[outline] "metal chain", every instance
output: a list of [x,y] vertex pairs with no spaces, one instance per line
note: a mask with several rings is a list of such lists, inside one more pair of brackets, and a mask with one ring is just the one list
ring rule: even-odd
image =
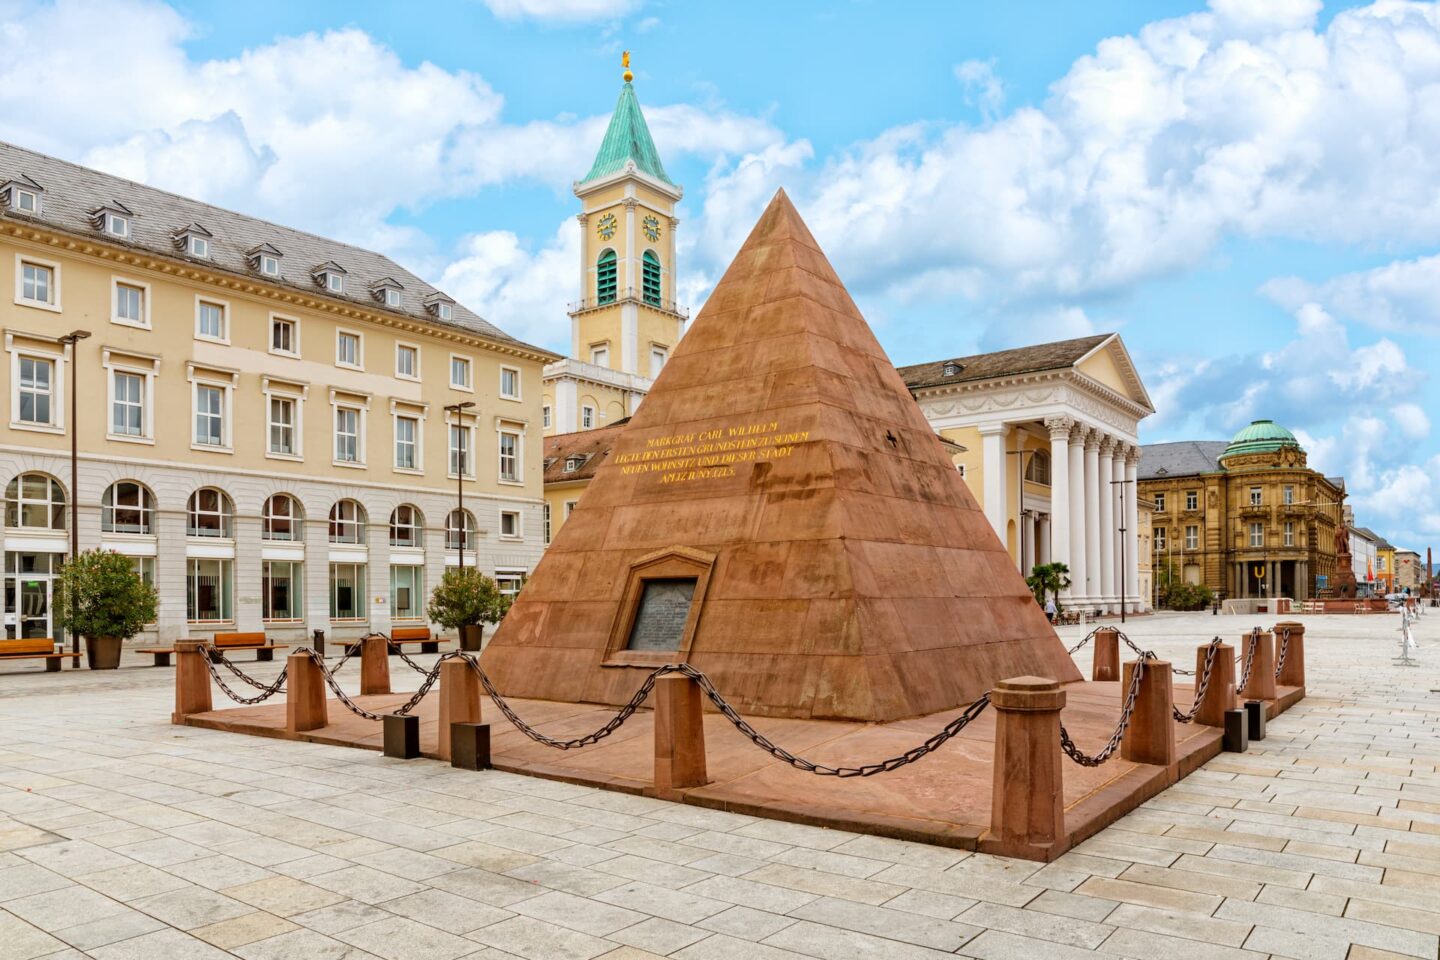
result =
[[[1258,641],[1248,644],[1248,648],[1244,653],[1242,671],[1236,685],[1237,691],[1242,691],[1247,687],[1258,647]],[[1252,630],[1250,636],[1257,637],[1262,633],[1260,626],[1256,626]]]
[[409,656],[405,652],[400,646],[392,643],[387,639],[387,648],[388,652],[397,656],[407,665],[419,674],[428,676],[431,672],[419,664]]
[[267,685],[260,684],[242,673],[221,654],[218,654],[220,661],[229,667],[235,673],[262,691],[259,695],[248,697],[238,694],[228,685],[217,669],[216,664],[206,653],[210,648],[200,651],[211,677],[224,693],[234,701],[243,705],[253,705],[263,702],[281,690],[287,679],[288,664],[271,684]]
[[1148,657],[1142,656],[1136,663],[1119,721],[1107,744],[1095,755],[1087,755],[1076,746],[1062,722],[1060,729],[1060,742],[1062,750],[1077,764],[1087,767],[1096,767],[1107,761],[1119,747],[1124,733],[1130,722],[1139,693],[1141,680],[1145,671],[1146,664],[1153,656]]
[[1095,635],[1101,628],[1097,627],[1088,634],[1077,644],[1073,647],[1069,648],[1068,653],[1073,655],[1087,645]]
[[1276,664],[1274,672],[1275,678],[1278,680],[1284,668],[1291,634],[1290,628],[1286,627],[1280,631],[1281,643],[1276,659]]
[[1208,644],[1204,663],[1195,686],[1192,705],[1189,711],[1183,713],[1172,704],[1172,715],[1175,721],[1182,723],[1189,723],[1193,721],[1203,702],[1207,692],[1221,639],[1217,636]]
[[[314,651],[303,648],[296,652],[306,655],[316,664],[326,683],[342,705],[356,715],[368,720],[377,721],[382,720],[384,715],[367,710],[356,703],[343,689],[335,679],[332,671],[326,668],[323,658]],[[428,672],[425,680],[406,703],[389,713],[400,715],[408,715],[430,691],[439,676],[440,664],[456,654],[448,654],[441,657],[433,670]]]
[[225,667],[235,676],[253,688],[261,690],[268,690],[274,685],[264,683],[253,678],[244,673],[236,664],[231,661],[217,648],[206,645],[207,661],[213,664],[217,662]]

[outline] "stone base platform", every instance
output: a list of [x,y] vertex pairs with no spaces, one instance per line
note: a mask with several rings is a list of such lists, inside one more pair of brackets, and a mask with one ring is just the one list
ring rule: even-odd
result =
[[[995,710],[987,709],[957,737],[915,764],[867,778],[824,777],[794,769],[754,746],[718,713],[706,711],[704,721],[709,784],[680,791],[679,802],[769,818],[1029,859],[1053,859],[1190,773],[1221,751],[1221,731],[1196,724],[1176,724],[1177,762],[1169,768],[1132,763],[1116,756],[1096,769],[1063,761],[1066,838],[1045,850],[1009,848],[989,834]],[[653,712],[642,708],[612,736],[582,749],[562,751],[533,742],[513,727],[486,699],[483,720],[491,724],[492,762],[496,769],[638,794],[653,795]],[[960,711],[949,711],[883,724],[772,718],[752,719],[752,725],[773,742],[810,761],[836,766],[875,762],[901,753],[933,735]],[[209,711],[183,718],[188,725],[238,733],[381,750],[382,724],[358,718],[333,699],[328,704],[329,725],[310,732],[288,735],[284,703]],[[1118,682],[1069,683],[1062,720],[1080,750],[1098,752],[1115,727],[1121,696]],[[616,712],[609,706],[516,699],[511,706],[528,723],[556,738],[583,736],[605,723]],[[421,753],[437,757],[438,694],[419,704]],[[383,713],[407,701],[408,693],[354,697],[368,711]],[[1281,687],[1276,701],[1267,701],[1267,715],[1273,718],[1304,697],[1303,688]],[[1192,688],[1176,686],[1176,705],[1189,706]]]

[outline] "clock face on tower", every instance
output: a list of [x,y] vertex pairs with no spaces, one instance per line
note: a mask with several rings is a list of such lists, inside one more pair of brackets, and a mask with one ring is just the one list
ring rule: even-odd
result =
[[659,239],[661,232],[659,220],[654,215],[643,218],[642,227],[645,235],[650,242],[655,242]]
[[607,213],[599,219],[597,226],[597,233],[600,238],[607,241],[611,239],[615,236],[617,229],[617,221],[614,213]]

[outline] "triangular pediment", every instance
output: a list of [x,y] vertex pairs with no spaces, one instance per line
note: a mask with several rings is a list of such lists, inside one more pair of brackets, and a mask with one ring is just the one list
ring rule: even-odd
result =
[[1111,334],[1107,339],[1078,360],[1074,366],[1077,371],[1124,397],[1150,413],[1154,413],[1154,407],[1139,375],[1138,371],[1119,334]]

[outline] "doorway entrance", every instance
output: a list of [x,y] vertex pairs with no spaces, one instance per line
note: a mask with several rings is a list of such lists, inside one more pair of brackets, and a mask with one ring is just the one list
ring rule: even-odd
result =
[[6,551],[5,556],[4,589],[4,618],[5,636],[9,639],[35,639],[51,637],[59,643],[64,641],[63,633],[53,621],[54,579],[63,561],[63,554],[32,552]]

